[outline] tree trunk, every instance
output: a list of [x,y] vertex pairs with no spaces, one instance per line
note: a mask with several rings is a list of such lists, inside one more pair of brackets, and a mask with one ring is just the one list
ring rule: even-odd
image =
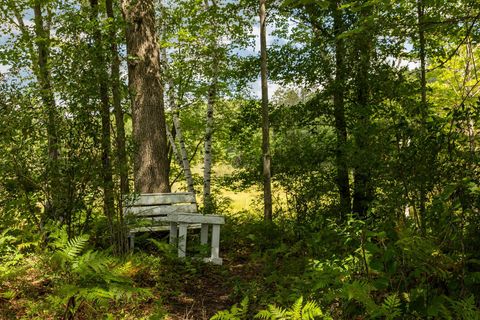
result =
[[339,36],[345,31],[343,17],[338,0],[332,0],[331,4],[333,13],[333,25],[335,40],[335,62],[336,66],[334,87],[333,94],[334,112],[336,135],[337,139],[336,152],[337,180],[337,186],[339,190],[340,200],[340,219],[343,219],[345,215],[351,212],[351,199],[349,185],[349,176],[346,149],[347,137],[347,132],[344,105],[344,101],[346,74],[344,58],[346,54],[344,42]]
[[369,156],[370,152],[369,137],[368,130],[371,125],[371,118],[370,93],[369,72],[371,65],[370,61],[371,57],[372,41],[370,26],[365,24],[372,12],[372,7],[364,5],[360,12],[360,20],[364,25],[365,31],[358,35],[356,39],[357,62],[356,83],[356,92],[357,108],[359,116],[357,122],[357,127],[355,131],[355,140],[357,155],[355,162],[353,202],[352,211],[361,218],[366,218],[370,203],[373,199],[373,192],[371,184],[371,169],[372,162]]
[[168,132],[166,132],[168,140],[172,148],[172,152],[178,165],[182,168],[183,164],[180,153],[179,152],[175,142],[175,139],[170,131],[167,125],[166,131]]
[[[124,113],[121,105],[120,82],[120,62],[118,53],[118,49],[116,41],[116,32],[114,27],[111,27],[109,34],[110,40],[111,62],[110,81],[111,83],[112,99],[115,117],[116,127],[116,143],[120,182],[120,205],[123,205],[123,196],[129,193],[128,172],[128,160],[126,150],[126,137],[124,125]],[[117,20],[114,15],[112,0],[106,0],[106,9],[107,17],[113,21]]]
[[[211,177],[212,155],[212,145],[213,123],[214,106],[216,101],[217,95],[217,77],[215,74],[212,82],[208,91],[208,100],[207,105],[206,124],[205,139],[204,148],[204,184],[203,193],[204,205],[204,209],[206,213],[211,213],[213,210],[213,204],[211,196]],[[214,65],[215,70],[218,66]]]
[[[424,18],[425,8],[423,0],[417,0],[418,33],[419,41],[420,71],[421,93],[421,99],[420,114],[422,122],[422,131],[427,130],[424,128],[427,112],[427,97],[426,74],[426,44],[424,26]],[[420,176],[419,197],[419,203],[420,227],[423,233],[425,231],[426,198],[426,190],[425,181],[428,173],[426,172],[427,164],[423,163]],[[425,162],[424,159],[420,162]]]
[[[218,66],[219,63],[218,58],[218,46],[216,36],[212,43],[212,76],[211,83],[208,90],[205,136],[204,151],[204,186],[203,190],[204,212],[208,214],[213,212],[213,202],[211,196],[211,178],[212,156],[212,145],[213,123],[214,107],[217,99],[218,79]],[[205,8],[208,9],[209,5],[208,0],[205,0]],[[214,20],[213,25],[213,32],[216,32],[215,22]]]
[[[108,75],[104,56],[102,50],[102,38],[99,26],[94,26],[93,37],[95,45],[94,52],[96,64],[94,64],[99,96],[101,105],[100,112],[102,126],[101,131],[102,167],[103,209],[109,223],[111,239],[112,245],[116,245],[115,221],[114,220],[115,213],[113,175],[110,158],[111,148],[110,121],[110,106],[108,92]],[[98,0],[90,0],[91,11],[91,19],[94,24],[98,19]]]
[[[181,159],[185,177],[187,184],[187,188],[188,192],[192,193],[196,193],[194,187],[194,183],[189,161],[182,130],[178,107],[174,101],[172,102],[173,121],[176,133],[176,137],[179,143]],[[173,97],[170,98],[173,99]]]
[[[168,84],[168,94],[169,104],[172,111],[173,122],[176,135],[175,136],[178,141],[180,150],[179,151],[181,162],[181,166],[183,169],[188,192],[192,193],[196,193],[194,187],[194,183],[187,152],[182,130],[181,121],[179,114],[179,109],[176,101],[175,100],[175,89],[172,78],[168,74],[168,63],[167,54],[165,49],[163,49],[162,54],[162,58],[165,69],[167,76],[166,76]],[[175,146],[174,140],[170,143]]]
[[[128,161],[126,149],[126,138],[124,124],[124,114],[121,103],[120,82],[120,62],[117,45],[115,24],[110,25],[109,35],[111,64],[110,65],[110,82],[112,97],[112,102],[114,111],[116,128],[116,137],[115,141],[116,145],[117,170],[120,180],[120,191],[118,197],[118,204],[114,229],[115,235],[114,234],[115,247],[118,254],[125,254],[128,250],[127,228],[125,224],[123,214],[124,198],[130,191],[128,179]],[[116,21],[112,0],[106,0],[105,3],[107,16],[112,22]]]
[[123,0],[122,9],[126,24],[127,53],[129,58],[128,64],[129,84],[133,102],[132,112],[133,120],[133,138],[136,150],[134,160],[134,183],[136,192],[143,193],[170,192],[168,172],[169,165],[164,108],[163,90],[161,73],[160,56],[155,29],[155,23],[154,4],[152,0]]
[[264,198],[264,221],[272,221],[272,201],[271,178],[271,164],[270,145],[269,122],[268,90],[267,67],[267,53],[266,30],[266,0],[260,0],[260,8],[259,12],[260,24],[261,63],[261,79],[262,101],[262,144],[263,166],[263,176]]
[[46,170],[48,182],[48,198],[45,213],[47,218],[59,219],[62,211],[60,207],[61,205],[60,200],[61,196],[59,164],[59,140],[57,128],[57,113],[53,90],[51,83],[51,74],[48,66],[49,54],[50,30],[45,27],[42,12],[42,1],[34,0],[34,20],[37,51],[37,60],[38,68],[33,68],[36,74],[36,77],[40,87],[40,95],[46,114],[47,131],[48,141],[48,161]]

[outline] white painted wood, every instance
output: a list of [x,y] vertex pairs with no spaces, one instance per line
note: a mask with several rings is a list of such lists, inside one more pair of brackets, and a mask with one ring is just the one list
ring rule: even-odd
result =
[[170,223],[169,243],[172,244],[176,244],[178,236],[178,232],[177,223],[171,222]]
[[225,223],[225,220],[223,216],[215,215],[203,215],[197,214],[177,213],[179,214],[173,213],[175,214],[168,214],[167,216],[170,221],[175,221],[179,223],[199,223],[212,224],[216,224],[220,225]]
[[150,194],[141,194],[133,199],[134,203],[134,206],[141,206],[158,205],[167,204],[188,203],[192,203],[192,204],[196,203],[195,195],[191,193],[154,193]]
[[220,243],[220,225],[213,225],[212,228],[212,235],[211,252],[211,256],[212,262],[217,260],[221,258],[219,257]]
[[200,228],[200,242],[204,245],[209,243],[209,233],[210,225],[212,226],[211,239],[211,256],[203,261],[221,265],[223,260],[219,257],[220,243],[220,228],[225,222],[225,217],[218,215],[202,215],[197,213],[197,208],[195,202],[195,195],[190,193],[171,193],[169,194],[143,194],[138,197],[134,204],[125,209],[125,213],[132,215],[143,221],[143,225],[130,230],[130,245],[133,250],[134,243],[134,234],[138,232],[159,231],[170,230],[169,240],[171,244],[177,244],[178,248],[178,257],[182,258],[186,256],[187,242],[187,229],[193,229]]
[[162,231],[166,231],[170,230],[170,227],[167,225],[158,225],[156,226],[147,226],[132,228],[130,231],[130,233],[135,234],[133,233],[146,232]]
[[134,247],[134,243],[135,237],[134,233],[130,233],[129,235],[130,245],[130,250],[132,250],[133,252]]
[[222,265],[223,263],[223,259],[221,258],[214,258],[208,257],[210,258],[205,258],[202,260],[206,263],[210,263],[218,265]]
[[127,215],[130,214],[138,216],[151,216],[166,215],[170,213],[197,213],[197,206],[194,204],[179,204],[177,205],[171,205],[149,206],[137,206],[127,207],[125,211]]
[[178,257],[180,257],[181,258],[186,256],[186,250],[187,230],[187,224],[183,224],[183,223],[179,225],[179,229],[178,246]]
[[[130,229],[130,233],[147,232],[165,231],[169,231],[170,229],[170,225],[157,225],[153,226],[146,226],[134,228]],[[190,230],[195,229],[199,229],[201,228],[201,224],[189,224],[187,228],[188,229]]]
[[201,229],[200,240],[202,245],[206,245],[208,243],[208,239],[209,225],[204,223],[205,224],[201,224]]

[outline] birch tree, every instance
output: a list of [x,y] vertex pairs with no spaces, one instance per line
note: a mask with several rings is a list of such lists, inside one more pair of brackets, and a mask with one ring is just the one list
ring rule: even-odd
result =
[[[215,15],[212,16],[212,31],[213,33],[210,45],[211,61],[210,84],[208,88],[205,134],[204,153],[203,197],[204,205],[204,209],[206,213],[211,213],[213,210],[213,203],[211,195],[212,153],[212,140],[214,121],[214,110],[217,100],[219,63],[218,48],[218,44]],[[216,1],[212,0],[214,6],[210,7],[209,0],[205,0],[205,9],[208,10],[212,8],[216,13],[217,7]]]
[[263,170],[264,205],[264,218],[267,222],[272,220],[271,168],[270,142],[269,123],[269,112],[267,66],[267,53],[266,30],[266,0],[260,0],[260,8],[259,12],[260,22],[261,66],[261,79],[262,101],[262,148]]

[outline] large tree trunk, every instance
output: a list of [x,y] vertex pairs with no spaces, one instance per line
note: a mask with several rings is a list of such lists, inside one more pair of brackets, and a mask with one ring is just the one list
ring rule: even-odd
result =
[[264,217],[265,221],[272,221],[272,201],[271,178],[271,165],[270,144],[269,121],[268,90],[267,67],[267,54],[266,31],[266,0],[260,0],[260,8],[259,12],[260,22],[260,33],[261,55],[261,79],[262,101],[262,144],[263,166],[263,176],[264,198]]
[[371,125],[370,89],[369,76],[372,42],[370,26],[366,24],[373,8],[369,5],[364,5],[361,10],[360,15],[360,20],[365,31],[357,36],[355,45],[357,53],[357,71],[355,76],[356,88],[356,107],[358,113],[357,126],[354,132],[355,136],[356,152],[354,179],[353,203],[352,210],[357,215],[362,218],[366,218],[370,203],[373,199],[373,190],[371,184],[371,169],[372,162],[369,156],[370,147],[368,130]]
[[[57,113],[53,90],[51,83],[51,76],[49,66],[49,53],[50,31],[45,25],[42,12],[42,1],[34,0],[34,21],[37,50],[36,55],[38,67],[33,68],[40,87],[40,94],[43,106],[46,112],[46,116],[48,143],[48,161],[46,170],[48,182],[48,198],[45,213],[47,218],[59,219],[62,212],[61,207],[61,196],[59,164],[59,140],[57,128]],[[20,21],[23,17],[17,17]]]
[[346,53],[344,41],[340,36],[345,30],[343,17],[338,0],[332,0],[331,4],[333,16],[333,24],[335,40],[335,60],[336,66],[334,87],[333,94],[334,112],[336,135],[337,139],[336,152],[337,180],[337,185],[340,197],[340,218],[343,219],[345,215],[351,213],[351,198],[350,194],[348,166],[346,149],[347,137],[347,132],[345,116],[344,103],[345,86],[346,76],[345,64],[344,60]]
[[160,56],[155,29],[155,23],[154,4],[152,0],[123,0],[122,9],[126,23],[127,53],[129,57],[128,66],[129,82],[133,103],[132,111],[133,121],[133,137],[136,148],[134,162],[134,179],[135,191],[141,193],[170,192],[168,172],[169,165],[164,108],[163,89],[161,82],[161,73]]

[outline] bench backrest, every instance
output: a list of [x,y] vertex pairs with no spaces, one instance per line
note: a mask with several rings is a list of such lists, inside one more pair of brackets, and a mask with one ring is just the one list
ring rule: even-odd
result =
[[136,196],[131,203],[127,203],[124,213],[127,215],[131,215],[148,218],[165,217],[170,213],[198,213],[195,196],[193,193],[154,193],[150,194],[141,194]]

